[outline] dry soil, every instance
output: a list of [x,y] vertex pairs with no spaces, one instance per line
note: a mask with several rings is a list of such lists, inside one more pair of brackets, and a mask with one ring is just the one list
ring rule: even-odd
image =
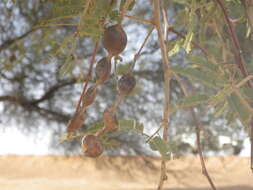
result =
[[[97,159],[93,159],[80,156],[19,156],[10,155],[6,156],[0,156],[0,190],[151,190],[156,189],[159,177],[160,158],[147,157],[109,157],[103,156]],[[253,190],[253,175],[249,167],[249,158],[227,157],[210,157],[206,159],[207,167],[214,182],[219,190]],[[188,157],[167,161],[167,171],[168,179],[165,184],[165,190],[206,190],[211,189],[206,179],[201,173],[200,163],[198,157]]]

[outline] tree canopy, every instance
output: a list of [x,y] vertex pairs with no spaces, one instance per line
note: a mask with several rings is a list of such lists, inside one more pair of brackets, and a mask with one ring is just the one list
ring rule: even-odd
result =
[[[205,150],[212,150],[216,151],[220,149],[218,139],[220,135],[229,136],[235,143],[235,149],[242,146],[242,140],[248,134],[253,112],[252,103],[253,96],[252,83],[252,73],[253,69],[252,56],[253,6],[251,1],[243,0],[226,1],[214,0],[189,0],[160,1],[160,7],[156,8],[156,1],[128,1],[104,0],[100,1],[80,0],[37,0],[9,1],[5,0],[0,2],[0,81],[1,85],[0,98],[3,107],[1,115],[2,122],[23,123],[23,128],[32,128],[43,124],[55,132],[55,137],[52,141],[52,147],[62,134],[62,140],[67,140],[64,146],[67,150],[73,150],[73,147],[79,147],[79,142],[75,138],[87,133],[94,133],[103,126],[103,113],[105,109],[113,105],[118,96],[118,81],[122,75],[131,72],[136,80],[136,86],[131,94],[125,98],[117,108],[117,117],[119,121],[120,130],[107,136],[104,141],[109,151],[114,152],[120,143],[122,148],[126,151],[133,150],[137,153],[144,154],[147,150],[142,148],[146,139],[152,149],[157,150],[162,154],[173,147],[177,147],[185,153],[185,148],[191,152],[196,152],[197,146],[192,147],[186,142],[183,134],[191,135],[195,133],[195,124],[200,128],[201,140]],[[76,110],[84,86],[89,87],[96,84],[97,78],[91,65],[95,65],[103,57],[108,56],[108,52],[103,47],[102,39],[106,28],[121,22],[128,39],[126,49],[120,54],[113,57],[110,79],[105,83],[98,86],[94,103],[85,110],[85,121],[81,123],[81,127],[70,136],[66,133],[68,122],[75,117]],[[164,142],[160,134],[162,126],[165,128]],[[156,143],[164,149],[156,148]]]

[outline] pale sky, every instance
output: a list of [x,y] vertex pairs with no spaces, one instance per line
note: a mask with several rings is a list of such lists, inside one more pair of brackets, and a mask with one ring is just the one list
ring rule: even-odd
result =
[[[13,126],[11,126],[7,128],[3,131],[3,124],[0,124],[0,155],[10,154],[25,155],[40,155],[53,154],[55,153],[50,150],[50,140],[52,137],[51,131],[47,128],[46,130],[42,128],[38,130],[38,133],[28,135],[23,133]],[[244,142],[244,148],[240,155],[240,156],[249,157],[250,155],[250,143],[249,138],[246,138]],[[221,135],[220,139],[219,139],[221,143],[229,143],[229,138]],[[196,138],[192,137],[187,138],[189,139],[185,139],[185,141],[190,143],[193,144]],[[221,156],[225,154],[224,153],[220,153],[217,155]]]

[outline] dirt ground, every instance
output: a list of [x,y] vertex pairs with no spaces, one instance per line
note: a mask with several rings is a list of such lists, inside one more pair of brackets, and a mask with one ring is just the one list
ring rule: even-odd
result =
[[[97,159],[92,159],[79,156],[12,156],[0,156],[0,190],[151,190],[156,189],[159,176],[159,165],[160,161],[158,158],[142,157],[101,157]],[[253,190],[253,175],[249,168],[249,158],[227,157],[211,157],[206,159],[207,165],[214,182],[220,190]],[[211,189],[206,179],[201,173],[199,159],[196,157],[188,157],[174,160],[168,162],[168,179],[165,184],[165,190],[206,190]]]

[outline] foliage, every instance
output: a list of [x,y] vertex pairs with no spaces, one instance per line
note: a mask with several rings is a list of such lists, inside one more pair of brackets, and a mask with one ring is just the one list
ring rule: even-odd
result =
[[[51,120],[66,124],[73,114],[83,80],[89,75],[88,70],[87,58],[91,58],[93,44],[98,43],[103,35],[106,26],[124,21],[129,26],[139,27],[146,31],[147,27],[138,21],[145,21],[145,24],[154,22],[143,18],[152,18],[150,8],[151,4],[143,1],[123,1],[119,2],[112,0],[93,1],[89,0],[60,0],[54,1],[40,0],[38,4],[27,1],[15,1],[9,8],[4,1],[1,13],[6,28],[0,31],[16,31],[9,17],[15,15],[12,11],[17,7],[20,11],[20,22],[26,23],[28,30],[23,35],[14,32],[1,37],[0,60],[1,77],[3,85],[3,93],[0,97],[0,101],[10,102],[13,107],[5,105],[6,113],[17,112],[17,118],[22,114],[27,114],[21,110],[35,113],[45,120]],[[173,79],[171,83],[171,99],[169,111],[176,115],[171,120],[170,126],[177,125],[173,130],[179,130],[179,125],[193,125],[184,122],[182,113],[194,107],[198,112],[199,119],[208,116],[208,122],[201,121],[208,131],[217,120],[225,121],[224,128],[236,126],[239,120],[241,125],[248,126],[252,116],[252,50],[252,18],[244,14],[246,8],[241,1],[224,1],[224,6],[229,17],[233,18],[233,30],[240,43],[240,48],[236,49],[228,23],[221,8],[215,1],[183,0],[164,1],[164,9],[170,13],[168,19],[169,25],[166,43],[168,49],[167,54],[170,60]],[[87,117],[89,127],[83,125],[81,130],[70,135],[66,134],[60,140],[74,139],[89,133],[95,133],[104,126],[104,122],[99,122],[102,110],[116,101],[118,96],[117,91],[118,77],[124,73],[132,72],[137,79],[137,87],[141,90],[124,100],[124,104],[116,111],[120,113],[119,132],[138,131],[139,135],[149,138],[151,137],[142,131],[147,126],[138,123],[140,117],[146,114],[146,121],[159,118],[156,110],[162,107],[161,97],[163,80],[161,76],[162,67],[157,57],[158,45],[152,37],[150,41],[145,44],[146,50],[140,54],[136,53],[134,60],[129,60],[124,52],[121,57],[115,57],[115,66],[112,80],[100,87],[98,95],[101,103],[95,102],[93,111],[95,116]],[[150,148],[157,151],[166,159],[170,159],[170,155],[175,152],[175,144],[172,137],[168,143],[162,140],[158,134],[149,140]],[[115,132],[105,136],[103,142],[106,147],[114,147],[121,144],[114,139]],[[182,84],[186,84],[189,95],[184,96],[180,88]],[[40,84],[44,84],[42,88],[35,91],[44,90],[40,97],[33,90]],[[90,84],[96,84],[96,78],[91,74]],[[194,133],[189,129],[183,129],[182,133]],[[124,62],[137,62],[135,68],[130,64]],[[100,48],[97,56],[105,55]],[[132,47],[131,53],[135,51],[138,47]],[[246,76],[243,71],[242,64],[246,70]],[[141,35],[136,34],[137,38],[142,38]],[[132,119],[125,120],[126,115]],[[179,76],[180,81],[174,76]],[[25,116],[29,119],[29,113]],[[124,17],[122,13],[129,16]],[[3,29],[4,24],[0,24]],[[74,86],[78,86],[78,91]],[[20,106],[20,110],[15,107]],[[11,86],[10,90],[7,86]]]

